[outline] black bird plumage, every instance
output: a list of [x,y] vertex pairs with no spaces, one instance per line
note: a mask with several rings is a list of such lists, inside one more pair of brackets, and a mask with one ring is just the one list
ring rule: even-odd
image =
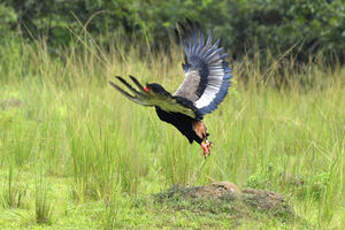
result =
[[110,82],[112,86],[129,99],[139,104],[146,106],[154,106],[157,114],[160,119],[175,126],[191,143],[195,141],[201,145],[203,149],[205,158],[210,153],[210,149],[212,145],[207,139],[208,134],[206,127],[202,121],[203,116],[214,111],[223,100],[227,93],[232,76],[229,64],[225,61],[226,53],[223,53],[223,48],[219,46],[220,40],[212,43],[213,36],[210,32],[206,39],[198,24],[187,20],[187,24],[179,24],[177,29],[182,40],[185,56],[185,61],[182,65],[185,75],[185,79],[174,94],[171,94],[160,85],[156,83],[147,84],[144,88],[134,76],[129,76],[132,81],[137,87],[137,90],[129,84],[126,80],[119,76],[115,77],[133,94],[127,92],[114,83]]

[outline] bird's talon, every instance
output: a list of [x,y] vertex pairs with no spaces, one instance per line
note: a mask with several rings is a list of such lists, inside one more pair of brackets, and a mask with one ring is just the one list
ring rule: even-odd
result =
[[207,158],[207,156],[211,155],[211,151],[210,153],[211,148],[213,145],[212,143],[207,140],[206,139],[205,143],[203,142],[200,144],[203,150],[203,154],[205,159]]

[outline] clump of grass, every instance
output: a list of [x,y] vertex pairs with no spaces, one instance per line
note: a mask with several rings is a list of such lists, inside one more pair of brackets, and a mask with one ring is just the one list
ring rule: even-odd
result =
[[[113,188],[119,185],[122,191],[131,194],[136,194],[139,183],[139,178],[145,174],[146,163],[141,161],[142,157],[138,155],[135,144],[129,144],[125,136],[120,133],[121,131],[126,132],[124,129],[117,130],[113,130],[113,121],[104,121],[104,126],[93,119],[96,119],[96,117],[88,121],[88,128],[82,123],[68,123],[68,131],[71,136],[70,141],[72,164],[74,182],[72,190],[73,197],[77,200],[81,202],[88,200],[98,200],[112,193]],[[96,133],[92,130],[98,130]]]
[[113,201],[110,202],[110,203],[106,205],[106,209],[103,222],[103,227],[105,230],[109,230],[123,227],[123,225],[119,223],[118,218],[119,220],[119,211],[117,208],[117,204]]
[[24,200],[27,193],[27,188],[24,188],[26,187],[20,185],[16,179],[13,174],[13,167],[10,166],[9,170],[8,171],[7,184],[4,184],[4,189],[1,194],[1,203],[4,208],[23,208],[24,206]]
[[41,177],[36,183],[35,192],[35,220],[37,224],[46,224],[50,225],[52,222],[53,205],[51,201],[49,200],[48,193],[47,185],[43,183],[43,181]]
[[139,213],[147,211],[145,203],[142,203],[143,199],[139,198],[133,198],[129,196],[124,195],[119,192],[119,190],[115,190],[113,196],[106,199],[104,203],[105,207],[102,217],[102,225],[103,229],[108,230],[115,229],[130,228],[126,220],[132,213]]

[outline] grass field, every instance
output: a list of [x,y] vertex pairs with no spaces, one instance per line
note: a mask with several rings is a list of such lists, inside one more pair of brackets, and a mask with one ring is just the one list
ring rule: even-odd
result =
[[[218,110],[204,119],[215,145],[211,157],[204,161],[200,145],[191,144],[170,125],[160,122],[153,109],[136,105],[114,91],[107,83],[114,75],[134,75],[142,81],[159,82],[172,92],[184,78],[180,65],[183,56],[174,46],[170,57],[163,53],[139,55],[135,47],[126,49],[116,44],[108,51],[94,44],[85,43],[82,49],[72,48],[59,54],[49,54],[45,43],[32,44],[9,42],[0,50],[0,229],[175,229],[194,229],[231,228],[235,222],[224,214],[202,213],[185,210],[177,210],[152,202],[151,194],[160,192],[175,184],[198,185],[225,180],[231,181],[243,188],[248,187],[271,190],[283,195],[303,222],[283,222],[271,216],[264,217],[257,213],[257,218],[243,218],[236,225],[237,229],[343,229],[345,225],[345,68],[335,67],[332,71],[321,62],[312,62],[305,66],[306,71],[297,74],[277,60],[272,59],[272,65],[265,70],[260,70],[260,63],[252,63],[245,59],[242,63],[232,63],[234,70],[234,82],[228,96]],[[279,89],[272,87],[278,67],[289,73],[289,87]],[[249,79],[247,83],[243,83],[244,76]]]

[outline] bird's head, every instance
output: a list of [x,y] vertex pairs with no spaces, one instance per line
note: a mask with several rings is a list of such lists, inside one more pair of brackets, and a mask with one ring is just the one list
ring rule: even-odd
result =
[[149,83],[151,84],[146,84],[146,86],[144,88],[145,91],[150,94],[155,95],[161,95],[168,96],[171,94],[165,90],[162,86],[156,83]]

